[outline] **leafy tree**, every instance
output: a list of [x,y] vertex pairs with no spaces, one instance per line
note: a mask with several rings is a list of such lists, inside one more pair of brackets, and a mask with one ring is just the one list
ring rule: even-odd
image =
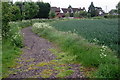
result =
[[55,18],[56,15],[54,11],[50,11],[49,14],[49,18]]
[[89,13],[87,13],[87,17],[90,18],[91,16],[91,14]]
[[23,2],[15,2],[14,5],[18,6],[20,10],[21,20],[23,19],[23,14],[22,16],[23,12],[22,14],[23,10],[23,5],[24,7]]
[[68,8],[72,8],[71,4],[70,6],[69,4]]
[[91,2],[91,4],[88,9],[88,13],[92,14],[91,15],[91,17],[94,17],[96,13],[94,12],[96,12],[95,9],[93,2]]
[[70,17],[73,17],[74,15],[72,8],[72,6],[70,4],[68,7],[68,10]]
[[7,2],[2,2],[2,35],[3,37],[7,37],[7,34],[9,30],[8,22],[11,21],[12,17],[12,13],[11,15],[10,11],[11,13],[10,9],[11,5]]
[[120,9],[120,1],[119,1],[116,7],[118,9]]
[[74,14],[74,17],[79,17],[79,12],[77,10]]
[[[118,14],[120,14],[120,1],[119,1],[116,7],[118,11]],[[119,17],[120,17],[120,16],[119,15]]]
[[37,3],[31,2],[25,2],[24,4],[23,11],[23,15],[25,18],[26,19],[31,19],[35,17],[37,15],[39,7],[37,7],[39,6],[35,4]]
[[115,9],[113,9],[108,12],[111,14],[117,13],[119,12]]
[[79,13],[79,17],[87,17],[87,12],[85,11],[80,11]]
[[70,15],[67,11],[67,13],[65,13],[65,17],[70,17]]
[[37,16],[35,17],[40,18],[48,18],[49,16],[50,8],[50,4],[49,3],[37,2],[38,7],[39,5],[39,10]]
[[14,21],[21,20],[21,17],[20,8],[17,6],[14,5],[10,7],[10,9],[11,7],[10,12],[12,15],[11,21]]

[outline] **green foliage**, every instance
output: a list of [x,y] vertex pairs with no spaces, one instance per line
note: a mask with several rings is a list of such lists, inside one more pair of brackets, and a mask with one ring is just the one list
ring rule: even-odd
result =
[[120,1],[119,1],[116,7],[116,8],[120,10]]
[[49,16],[50,8],[50,4],[48,3],[41,2],[37,2],[38,7],[39,5],[39,10],[37,14],[36,18],[48,18]]
[[113,15],[118,13],[117,9],[113,9],[109,11],[110,14],[114,14]]
[[78,17],[82,18],[85,17],[83,18],[88,17],[90,17],[86,15],[89,14],[85,11],[78,11],[80,12],[75,12],[74,15],[74,17]]
[[10,29],[8,33],[8,36],[11,41],[10,41],[13,45],[18,47],[22,47],[22,39],[20,31],[20,28],[18,24],[14,23],[9,23]]
[[6,35],[8,35],[7,38],[3,38],[2,41],[2,49],[3,47],[2,54],[2,62],[4,63],[2,67],[2,72],[3,70],[2,75],[4,77],[6,77],[11,73],[10,68],[14,68],[12,67],[16,66],[16,57],[18,57],[22,52],[21,53],[20,47],[23,47],[22,40],[23,40],[21,35],[20,31],[22,27],[28,27],[30,25],[30,21],[21,21],[23,22],[19,21],[21,22],[11,22],[8,24],[9,28],[8,34]]
[[77,10],[74,14],[74,17],[79,17],[79,14]]
[[91,4],[88,9],[88,13],[92,14],[91,15],[91,17],[94,17],[96,13],[94,12],[96,12],[95,9],[93,2],[91,2]]
[[67,13],[65,13],[65,17],[70,17],[70,15],[67,11]]
[[[108,64],[106,65],[110,64],[114,65],[116,68],[116,66],[118,62],[118,60],[116,56],[108,47],[104,46],[99,46],[92,43],[90,43],[86,40],[80,36],[77,35],[77,34],[69,32],[64,32],[58,31],[54,28],[50,26],[46,23],[46,25],[44,22],[42,26],[42,23],[36,23],[35,25],[34,23],[32,30],[39,35],[44,37],[55,43],[57,43],[64,52],[68,53],[68,55],[72,55],[75,56],[73,60],[75,60],[77,62],[81,63],[85,66],[90,67],[94,67],[98,69],[99,73],[101,73],[100,65],[103,64]],[[111,72],[113,73],[109,73],[114,79],[115,76],[114,75],[112,76],[112,74],[116,74],[116,70],[118,69],[112,69]],[[68,57],[64,57],[68,59],[72,59],[71,57],[67,56]],[[104,74],[106,74],[110,71],[108,69],[108,72],[104,72]],[[111,77],[108,75],[106,75],[107,78]],[[61,75],[61,77],[64,75],[59,74],[60,77]],[[97,76],[97,78],[99,78],[102,76]],[[66,61],[66,60],[67,59],[63,60]],[[95,77],[94,75],[93,79]],[[62,54],[61,56],[63,56]],[[100,72],[99,70],[100,68]]]
[[107,64],[101,64],[98,69],[94,74],[95,77],[98,78],[96,77],[105,78],[119,78],[120,74],[119,71],[120,73],[119,65]]
[[10,14],[11,12],[12,16],[11,21],[14,21],[21,20],[21,16],[19,7],[14,5],[10,7],[11,9]]
[[31,2],[25,2],[24,4],[23,15],[25,18],[26,19],[30,19],[34,18],[37,14],[39,9],[38,5],[35,4],[37,3]]
[[7,34],[9,30],[8,22],[11,21],[12,15],[10,12],[11,11],[10,8],[11,7],[9,3],[8,5],[8,2],[2,2],[2,35],[3,37],[7,37]]
[[85,11],[80,11],[79,13],[80,17],[87,17],[87,12]]
[[16,66],[16,62],[15,61],[16,57],[18,57],[19,56],[21,52],[20,49],[12,45],[11,46],[10,40],[7,40],[3,39],[2,42],[2,63],[5,63],[3,64],[2,65],[2,77],[5,78],[6,77],[11,73],[10,68],[14,68],[12,67]]
[[119,15],[112,15],[114,14],[111,15],[110,13],[109,15],[105,15],[104,17],[109,19],[113,19],[116,18],[117,20],[118,16]]
[[54,11],[50,11],[49,14],[49,18],[55,18],[56,14]]

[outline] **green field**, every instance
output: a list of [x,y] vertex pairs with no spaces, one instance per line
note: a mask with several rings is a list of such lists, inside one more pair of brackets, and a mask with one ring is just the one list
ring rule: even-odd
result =
[[78,34],[82,36],[88,40],[90,42],[94,42],[101,45],[105,45],[110,47],[111,49],[116,50],[117,50],[118,36],[118,20],[116,19],[97,19],[99,20],[93,19],[95,20],[89,19],[85,19],[83,20],[70,20],[62,21],[58,21],[51,23],[52,26],[61,31],[70,31]]

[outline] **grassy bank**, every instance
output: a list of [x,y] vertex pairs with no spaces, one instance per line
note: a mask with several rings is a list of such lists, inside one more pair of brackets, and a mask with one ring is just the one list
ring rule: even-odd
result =
[[59,31],[49,25],[50,24],[44,23],[35,23],[33,26],[32,30],[37,34],[46,38],[60,46],[61,50],[65,52],[66,53],[68,54],[63,54],[67,56],[75,57],[71,62],[73,61],[74,63],[74,61],[80,63],[85,66],[88,67],[92,67],[96,68],[96,71],[93,71],[89,77],[96,78],[118,78],[120,76],[118,66],[118,61],[117,57],[112,50],[111,50],[106,46],[102,45],[104,46],[99,46],[93,43],[89,43],[87,40],[82,37],[77,35],[77,34],[69,32],[70,31],[66,32]]

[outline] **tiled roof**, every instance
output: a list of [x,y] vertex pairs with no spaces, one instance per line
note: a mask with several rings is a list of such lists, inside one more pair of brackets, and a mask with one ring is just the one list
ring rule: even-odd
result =
[[60,12],[60,6],[59,8],[55,7],[51,7],[51,10],[56,12]]

